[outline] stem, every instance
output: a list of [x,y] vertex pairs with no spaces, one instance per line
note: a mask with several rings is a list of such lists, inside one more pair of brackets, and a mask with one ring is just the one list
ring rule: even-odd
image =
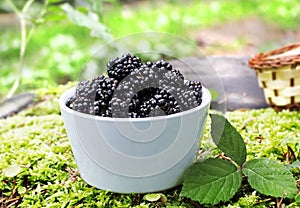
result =
[[33,2],[35,1],[33,0],[28,0],[21,11],[19,11],[16,7],[11,1],[12,0],[6,0],[6,2],[10,5],[12,9],[19,18],[20,20],[21,40],[20,50],[19,57],[19,65],[18,67],[16,79],[14,83],[7,96],[7,98],[10,98],[16,91],[19,86],[21,78],[22,72],[24,65],[24,59],[28,41],[27,39],[27,35],[26,20],[25,15],[28,10]]
[[5,0],[7,4],[9,4],[11,8],[15,14],[19,14],[20,12],[17,8],[11,1],[12,0]]
[[224,159],[230,162],[235,165],[235,166],[239,168],[240,171],[243,167],[243,165],[239,166],[236,162],[229,157],[225,156],[224,152],[223,154],[222,152],[220,156],[223,160]]

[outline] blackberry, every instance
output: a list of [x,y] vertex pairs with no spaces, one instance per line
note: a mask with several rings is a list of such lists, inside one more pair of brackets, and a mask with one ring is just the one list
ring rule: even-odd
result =
[[189,110],[198,106],[199,105],[197,99],[194,94],[194,92],[193,90],[189,90],[182,88],[185,89],[180,91],[180,95],[178,97],[178,103],[180,104],[181,110],[182,111],[184,111]]
[[141,59],[130,53],[125,53],[127,54],[123,54],[121,57],[117,57],[110,60],[107,65],[107,72],[109,76],[109,77],[114,78],[119,81],[120,81],[128,75],[135,69],[141,66],[142,64]]
[[164,60],[159,60],[161,61],[154,62],[154,63],[149,61],[143,64],[144,67],[147,67],[152,69],[157,72],[161,74],[168,72],[166,71],[171,71],[173,68],[171,64]]
[[161,69],[164,69],[170,71],[173,69],[172,65],[168,62],[164,60],[160,60],[160,61],[155,62],[155,66]]
[[[128,113],[137,112],[140,106],[144,102],[150,99],[151,95],[155,92],[155,90],[158,85],[158,80],[162,79],[162,75],[154,69],[148,65],[144,65],[132,71],[129,76],[123,79],[119,84],[117,89],[111,102],[113,103],[112,107],[112,111],[113,117],[128,117]],[[139,114],[136,116],[140,116]]]
[[167,114],[158,106],[159,105],[153,103],[153,100],[148,100],[140,106],[139,111],[138,113],[139,117],[149,117],[162,116]]
[[73,109],[73,104],[76,97],[75,95],[70,97],[69,97],[66,102],[66,106],[72,109]]
[[171,69],[173,70],[168,71],[164,74],[163,79],[160,81],[164,83],[168,83],[172,85],[172,84],[179,85],[177,84],[182,85],[184,82],[184,77],[180,71],[176,69]]
[[103,78],[99,80],[95,98],[94,107],[95,115],[97,115],[105,117],[111,117],[111,100],[113,96],[113,94],[118,84],[118,81],[112,78],[103,77]]
[[85,80],[87,81],[82,81],[77,85],[75,95],[69,102],[70,107],[76,111],[88,114],[94,114],[94,103],[96,92],[98,85],[95,81],[91,81]]
[[111,116],[111,100],[114,91],[117,85],[117,81],[112,78],[108,78],[102,75],[96,77],[89,81],[82,81],[77,85],[75,94],[73,97],[69,98],[66,104],[67,106],[76,111],[84,113],[93,115],[97,115],[107,117]]
[[186,80],[188,81],[184,82],[186,83],[184,84],[188,86],[190,90],[193,90],[194,94],[195,97],[198,103],[199,106],[202,102],[202,86],[201,82],[197,81]]
[[175,113],[180,112],[180,109],[178,104],[174,97],[165,91],[158,88],[156,88],[153,92],[148,100],[144,100],[144,101],[137,109],[137,113],[139,117],[150,117],[168,115]]

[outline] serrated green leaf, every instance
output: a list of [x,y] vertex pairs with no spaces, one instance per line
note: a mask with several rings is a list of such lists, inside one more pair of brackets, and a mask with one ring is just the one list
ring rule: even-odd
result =
[[144,200],[152,202],[158,201],[161,197],[161,195],[156,193],[150,193],[152,194],[147,194],[143,197],[144,199]]
[[261,158],[259,159],[255,159],[247,162],[244,167],[243,172],[248,178],[249,183],[251,187],[255,189],[259,192],[263,194],[272,196],[277,197],[281,197],[283,196],[289,198],[294,198],[296,194],[297,190],[296,183],[294,178],[291,172],[286,169],[283,165],[273,160]]
[[199,162],[192,165],[189,169],[186,174],[181,193],[181,196],[187,197],[204,204],[216,204],[222,201],[228,201],[238,190],[241,184],[242,176],[241,172],[237,170],[236,166],[231,163],[231,162],[220,159],[214,158],[210,158],[203,162]]
[[216,114],[210,114],[212,122],[211,125],[211,134],[214,142],[220,150],[224,152],[225,155],[229,157],[239,165],[241,166],[246,160],[246,154],[247,156],[246,147],[242,137],[238,131],[232,126],[226,118],[220,115]]
[[14,177],[19,174],[20,170],[21,172],[21,167],[19,165],[15,164],[13,165],[12,165],[7,168],[3,170],[4,175],[7,177]]

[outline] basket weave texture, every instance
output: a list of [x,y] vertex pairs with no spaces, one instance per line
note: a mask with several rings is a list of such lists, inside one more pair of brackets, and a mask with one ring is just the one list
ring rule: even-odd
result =
[[259,86],[263,88],[266,100],[270,106],[278,110],[286,109],[295,110],[300,109],[300,43],[296,43],[294,44],[285,46],[281,48],[264,53],[260,53],[251,58],[248,63],[249,67],[255,70],[258,78]]

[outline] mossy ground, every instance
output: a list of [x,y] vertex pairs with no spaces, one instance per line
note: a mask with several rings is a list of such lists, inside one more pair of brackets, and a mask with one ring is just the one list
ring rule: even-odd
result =
[[[165,207],[164,204],[145,201],[142,194],[119,194],[97,189],[89,185],[82,180],[78,171],[60,113],[58,102],[58,98],[62,92],[74,84],[71,84],[53,88],[41,89],[36,92],[38,96],[34,105],[11,117],[0,120],[0,203],[0,207],[137,207]],[[299,181],[300,175],[299,168],[294,168],[291,164],[295,161],[300,159],[299,151],[300,143],[300,111],[294,112],[285,111],[277,113],[272,109],[268,109],[227,112],[227,117],[243,136],[247,145],[248,159],[265,157],[272,158],[286,165],[294,174],[295,178]],[[221,204],[215,207],[276,207],[279,199],[261,195],[253,190],[248,184],[244,183],[242,187],[230,202]],[[162,192],[167,198],[166,207],[210,207],[212,206],[204,206],[185,198],[179,196],[181,186]],[[209,135],[209,119],[208,119],[205,136],[201,145],[200,158],[217,153]],[[4,174],[4,170],[13,165],[18,165],[21,169],[15,177],[9,177]],[[291,207],[299,206],[292,200],[283,199],[282,203]]]

